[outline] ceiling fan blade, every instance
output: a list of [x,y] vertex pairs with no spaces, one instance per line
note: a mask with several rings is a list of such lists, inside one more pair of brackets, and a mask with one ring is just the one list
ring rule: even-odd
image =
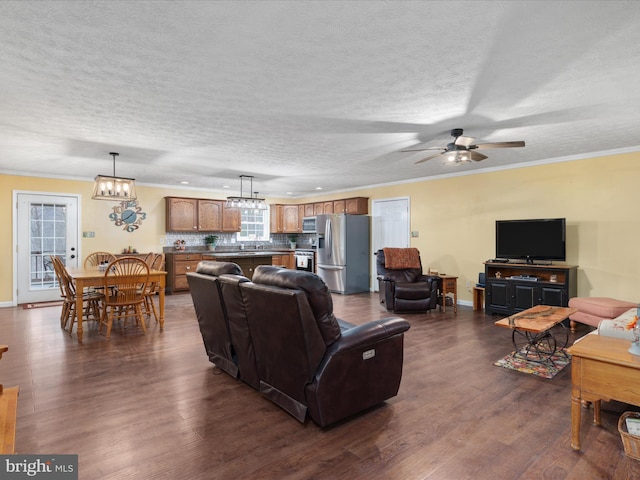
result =
[[485,159],[488,158],[487,156],[482,154],[475,151],[469,151],[471,158],[471,160],[476,161],[480,161]]
[[445,147],[424,147],[426,148],[412,149],[404,149],[400,151],[402,152],[413,152],[431,150],[444,150],[447,148]]
[[430,156],[416,162],[415,163],[415,164],[419,164],[427,161],[442,155],[445,152],[443,152],[433,155]]
[[474,139],[473,137],[462,136],[458,136],[455,140],[455,145],[459,145],[467,147],[469,147],[472,143]]
[[526,142],[522,141],[511,141],[509,142],[501,142],[489,143],[473,145],[469,146],[470,149],[482,149],[499,148],[503,148],[524,147]]

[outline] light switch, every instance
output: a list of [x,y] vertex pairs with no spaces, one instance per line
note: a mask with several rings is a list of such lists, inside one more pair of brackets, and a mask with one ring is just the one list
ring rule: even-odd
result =
[[418,238],[419,236],[419,231],[411,231],[411,237],[414,238]]

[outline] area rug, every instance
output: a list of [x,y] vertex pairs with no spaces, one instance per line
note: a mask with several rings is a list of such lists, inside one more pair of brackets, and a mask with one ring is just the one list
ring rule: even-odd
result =
[[520,355],[516,356],[514,352],[495,362],[494,365],[524,373],[536,375],[547,379],[551,379],[559,372],[567,366],[570,362],[570,355],[565,356],[561,354],[552,355],[553,365],[549,362],[541,363],[525,360]]

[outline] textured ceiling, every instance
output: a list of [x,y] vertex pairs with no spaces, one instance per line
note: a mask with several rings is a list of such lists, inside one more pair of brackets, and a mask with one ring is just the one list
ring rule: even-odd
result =
[[[640,150],[640,1],[567,2],[499,1],[324,1],[320,2],[220,1],[1,1],[0,11],[0,172],[88,179],[113,172],[110,151],[120,152],[115,172],[144,184],[176,186],[186,180],[193,187],[220,190],[227,184],[236,193],[240,174],[254,175],[254,190],[268,196],[298,196],[365,186],[613,151]],[[526,148],[482,150],[490,158],[478,163],[450,166],[437,159],[414,164],[434,152],[402,153],[401,148],[446,146],[451,128],[461,128],[478,142],[526,140]]]

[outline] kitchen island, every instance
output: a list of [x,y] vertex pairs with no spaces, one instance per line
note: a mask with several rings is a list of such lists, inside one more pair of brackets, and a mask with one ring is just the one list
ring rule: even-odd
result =
[[205,260],[231,262],[238,264],[242,269],[246,277],[251,279],[255,268],[259,265],[276,265],[294,269],[293,255],[294,251],[290,249],[280,250],[269,250],[254,249],[250,250],[219,251],[199,250],[166,252],[167,284],[167,293],[172,293],[184,291],[189,291],[186,276],[187,272],[195,272],[199,262]]

